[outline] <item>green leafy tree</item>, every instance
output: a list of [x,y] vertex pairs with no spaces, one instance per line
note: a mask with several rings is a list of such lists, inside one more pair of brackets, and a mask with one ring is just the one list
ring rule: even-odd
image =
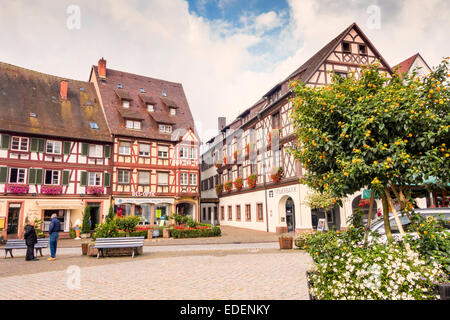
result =
[[85,233],[90,233],[91,228],[90,221],[90,209],[89,205],[86,205],[83,216],[82,223],[81,233],[87,234]]
[[450,142],[449,93],[449,77],[448,60],[446,59],[428,75],[422,78],[417,77],[415,73],[404,78],[394,74],[392,77],[379,71],[379,64],[363,67],[359,79],[352,74],[347,79],[334,75],[332,84],[326,87],[312,88],[300,83],[291,83],[295,96],[292,100],[294,106],[292,114],[295,133],[299,142],[299,147],[291,151],[296,159],[302,163],[308,171],[301,181],[319,192],[329,192],[338,199],[348,196],[365,187],[369,187],[381,196],[387,235],[391,237],[388,218],[389,209],[391,208],[398,223],[398,217],[393,204],[392,197],[399,199],[403,209],[407,208],[410,200],[406,191],[410,185],[422,185],[424,181],[430,177],[436,177],[443,186],[449,182],[449,151],[446,143]]

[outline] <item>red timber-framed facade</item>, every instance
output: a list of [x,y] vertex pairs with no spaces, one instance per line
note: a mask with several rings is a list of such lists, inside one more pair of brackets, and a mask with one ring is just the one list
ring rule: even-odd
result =
[[[284,80],[276,85],[263,96],[256,104],[249,108],[222,130],[226,137],[212,147],[216,162],[222,163],[217,170],[219,177],[219,183],[235,182],[237,178],[242,178],[243,185],[241,189],[234,187],[229,193],[225,190],[219,195],[220,207],[232,209],[230,221],[228,211],[225,219],[221,216],[220,224],[280,233],[316,229],[318,220],[326,217],[329,226],[340,228],[346,227],[347,217],[351,215],[354,201],[359,195],[355,194],[344,201],[343,207],[336,207],[325,215],[310,209],[306,204],[306,196],[310,191],[307,186],[299,183],[299,179],[305,172],[301,165],[288,153],[288,149],[296,146],[297,140],[294,135],[290,117],[292,92],[289,87],[290,81],[301,81],[312,87],[326,86],[332,82],[332,73],[347,77],[352,72],[359,76],[361,65],[372,64],[378,61],[380,72],[393,73],[391,68],[356,24],[352,24]],[[256,185],[250,188],[247,178],[252,174],[256,175]],[[245,218],[237,219],[234,210],[239,205]],[[275,175],[280,168],[282,172],[281,178],[277,180]]]
[[62,236],[68,236],[70,229],[81,219],[85,207],[89,204],[92,226],[102,221],[110,206],[111,160],[111,137],[95,92],[94,86],[87,82],[69,80],[29,70],[0,62],[0,80],[1,84],[0,105],[0,200],[0,222],[4,227],[2,233],[5,240],[21,237],[26,220],[42,219],[44,233],[48,230],[51,214],[56,213],[63,229]]
[[118,71],[106,68],[106,61],[102,58],[91,70],[90,81],[95,86],[113,138],[112,159],[113,166],[112,179],[112,197],[116,214],[140,216],[142,225],[157,225],[163,218],[167,220],[169,216],[175,213],[192,216],[196,220],[199,216],[199,139],[195,132],[193,119],[181,84]]

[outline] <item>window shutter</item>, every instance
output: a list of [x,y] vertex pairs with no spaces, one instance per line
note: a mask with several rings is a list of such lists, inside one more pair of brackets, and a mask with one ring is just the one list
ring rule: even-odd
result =
[[0,167],[0,183],[7,183],[8,179],[8,168],[6,167]]
[[110,158],[111,156],[111,146],[109,145],[105,145],[104,148],[104,157],[106,158]]
[[35,183],[39,185],[43,183],[43,169],[36,169],[36,181]]
[[[36,184],[36,169],[29,169],[28,184]],[[37,139],[36,142],[37,144]]]
[[2,134],[1,137],[1,149],[5,149],[8,150],[10,145],[10,135]]
[[68,186],[69,184],[69,179],[70,171],[65,170],[64,172],[63,170],[62,177],[62,185],[64,186]]
[[43,139],[38,139],[38,150],[41,154],[42,153],[45,151],[45,140]]
[[88,154],[89,146],[90,145],[86,143],[82,143],[82,147],[81,154],[83,156],[87,156]]
[[38,139],[36,138],[31,138],[30,149],[31,152],[37,152],[38,150]]
[[67,141],[65,141],[63,147],[63,152],[65,155],[69,155],[70,153],[71,142]]
[[104,173],[104,187],[110,187],[111,183],[110,178],[111,180],[111,174],[109,173]]
[[86,171],[82,171],[81,173],[80,186],[85,187],[87,184],[87,173]]

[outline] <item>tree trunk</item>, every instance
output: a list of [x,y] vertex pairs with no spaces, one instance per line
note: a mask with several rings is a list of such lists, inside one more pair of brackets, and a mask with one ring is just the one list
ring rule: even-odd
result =
[[374,190],[371,190],[371,196],[370,200],[369,213],[366,230],[365,229],[364,243],[364,247],[366,247],[367,243],[367,239],[371,222],[373,208],[374,200]]
[[398,214],[396,210],[393,202],[390,195],[390,190],[388,189],[385,190],[387,199],[390,204],[391,205],[394,217],[399,230],[402,237],[406,234],[405,233],[401,224]]
[[[393,186],[391,187],[396,197],[399,201],[401,206],[401,211],[404,211],[408,206],[409,202],[404,195],[403,191],[401,186],[399,186],[399,191],[398,193],[395,187],[396,186]],[[411,220],[411,216],[408,210],[405,211],[409,219]]]
[[386,194],[383,192],[381,196],[383,208],[383,216],[385,231],[387,238],[390,239],[392,238],[392,235],[390,227],[389,216],[389,205],[387,199]]

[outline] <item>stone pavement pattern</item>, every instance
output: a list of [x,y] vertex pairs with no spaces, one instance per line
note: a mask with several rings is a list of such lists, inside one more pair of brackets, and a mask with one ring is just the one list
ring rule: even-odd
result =
[[[308,254],[297,250],[282,252],[251,252],[244,254],[234,254],[225,251],[215,252],[205,255],[192,255],[146,258],[141,256],[132,260],[120,258],[109,264],[91,265],[98,259],[85,257],[72,260],[74,266],[80,264],[80,288],[70,289],[67,283],[71,276],[64,270],[0,277],[0,299],[156,299],[171,299],[175,300],[188,299],[218,299],[222,300],[235,299],[308,299],[305,271],[309,269],[312,263]],[[90,259],[90,266],[83,266],[82,259]],[[99,259],[105,261],[110,258]]]

